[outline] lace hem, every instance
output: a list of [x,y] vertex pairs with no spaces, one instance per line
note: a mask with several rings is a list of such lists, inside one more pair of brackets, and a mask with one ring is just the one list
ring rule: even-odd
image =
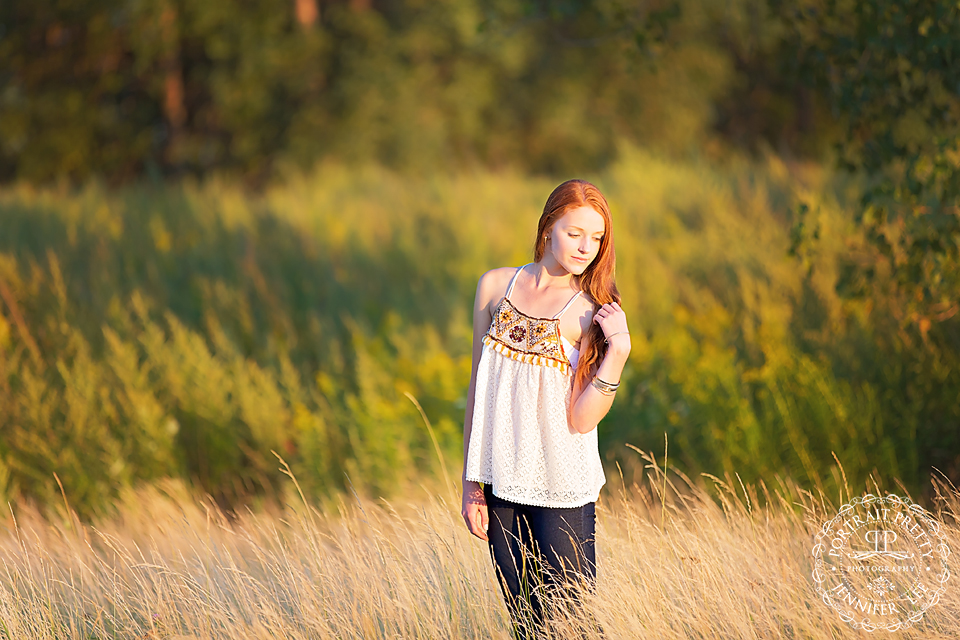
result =
[[[501,489],[491,479],[487,479],[471,474],[466,476],[464,480],[479,482],[493,485],[493,494],[499,498],[522,505],[551,508],[571,508],[580,507],[591,502],[596,502],[599,498],[600,489],[606,483],[605,478],[593,492],[586,493],[570,492],[571,498],[565,499],[556,497],[555,492],[543,491],[538,493],[545,496],[543,498],[530,496],[528,491],[518,492],[513,489],[524,489],[522,488],[513,488]],[[554,494],[552,497],[546,494]]]

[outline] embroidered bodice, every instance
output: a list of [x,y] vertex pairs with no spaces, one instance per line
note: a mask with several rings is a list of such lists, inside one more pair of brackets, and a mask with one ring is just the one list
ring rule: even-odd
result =
[[491,346],[500,353],[523,362],[556,367],[566,374],[571,370],[571,364],[563,343],[570,344],[559,332],[559,317],[582,292],[577,292],[560,313],[553,318],[538,318],[525,315],[517,309],[509,299],[509,291],[497,307],[490,328],[483,338],[484,344]]
[[560,334],[559,319],[582,292],[577,292],[553,318],[541,318],[525,315],[509,299],[522,266],[513,276],[504,297],[495,309],[491,325],[485,335],[477,374],[473,415],[465,478],[492,484],[494,495],[522,504],[551,507],[577,507],[596,500],[605,481],[599,457],[596,429],[581,435],[569,424],[572,378],[579,356],[578,350]]

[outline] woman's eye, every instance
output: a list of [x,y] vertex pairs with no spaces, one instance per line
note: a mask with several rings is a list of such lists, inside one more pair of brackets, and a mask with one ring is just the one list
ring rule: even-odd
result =
[[579,235],[577,234],[567,234],[571,237],[576,238],[574,237],[579,237]]

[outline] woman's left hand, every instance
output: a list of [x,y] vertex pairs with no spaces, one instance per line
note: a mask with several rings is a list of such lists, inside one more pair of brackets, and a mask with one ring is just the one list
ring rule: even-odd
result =
[[593,321],[599,324],[610,347],[623,351],[629,351],[631,346],[627,325],[626,314],[616,301],[602,305],[595,315]]

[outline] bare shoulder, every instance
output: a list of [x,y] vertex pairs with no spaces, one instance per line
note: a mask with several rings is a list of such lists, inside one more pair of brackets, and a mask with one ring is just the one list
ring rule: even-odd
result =
[[599,310],[600,306],[588,293],[584,291],[577,301],[579,311],[584,312],[589,312],[594,315]]
[[576,319],[577,324],[579,324],[581,338],[577,340],[577,345],[580,345],[580,341],[588,332],[595,315],[600,308],[591,297],[584,291],[573,303],[565,316],[569,316]]
[[479,278],[477,289],[477,299],[480,307],[491,306],[497,303],[504,296],[509,285],[509,281],[515,274],[517,270],[516,267],[499,267],[486,272]]

